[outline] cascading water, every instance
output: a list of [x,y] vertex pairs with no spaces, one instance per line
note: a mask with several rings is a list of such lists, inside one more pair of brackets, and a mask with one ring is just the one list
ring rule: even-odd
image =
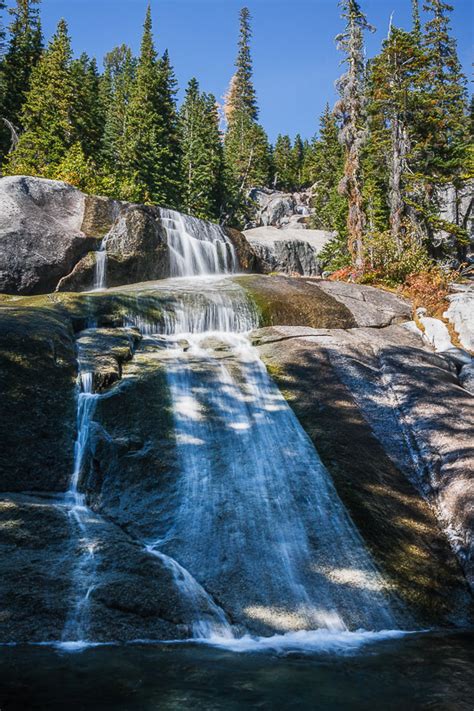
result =
[[[165,300],[163,319],[158,323],[129,320],[149,335],[148,342],[162,348],[173,406],[180,477],[178,482],[179,502],[171,529],[160,540],[148,543],[148,550],[176,561],[215,599],[226,599],[225,610],[245,628],[246,619],[250,628],[283,633],[295,630],[322,629],[345,633],[353,629],[380,630],[396,627],[395,614],[384,590],[384,583],[340,499],[316,450],[273,381],[245,334],[258,325],[257,313],[241,288],[228,282],[190,279],[162,286],[173,297]],[[231,636],[219,609],[214,620],[193,621],[194,636]],[[186,593],[187,578],[181,577],[181,587]]]
[[95,251],[95,262],[94,279],[93,290],[97,291],[106,289],[107,285],[107,243],[110,233],[109,233],[102,239],[99,250]]
[[81,644],[85,641],[88,600],[93,587],[95,541],[88,536],[87,519],[90,513],[85,501],[84,495],[79,491],[78,487],[90,436],[90,428],[98,396],[93,391],[93,373],[89,371],[80,372],[80,391],[78,396],[77,415],[77,432],[74,450],[74,465],[69,487],[65,497],[65,503],[69,516],[78,532],[79,553],[78,560],[74,572],[72,589],[73,593],[73,599],[63,632],[62,641],[65,646]]
[[238,262],[233,244],[220,226],[172,210],[161,208],[160,213],[161,222],[164,228],[170,254],[170,275],[176,277],[199,275],[228,273],[237,271]]
[[[274,636],[306,634],[308,630],[320,640],[321,635],[348,635],[354,630],[384,630],[396,627],[397,603],[385,592],[384,583],[313,445],[273,381],[247,336],[259,324],[256,309],[243,290],[229,280],[201,277],[236,271],[237,262],[234,248],[220,227],[167,210],[160,211],[170,250],[171,273],[183,278],[155,283],[149,294],[127,287],[131,307],[125,325],[138,327],[144,336],[142,347],[158,350],[160,365],[164,364],[173,408],[178,469],[172,524],[159,539],[144,541],[145,550],[166,565],[189,610],[189,629],[194,637],[240,646],[248,630],[274,640]],[[77,567],[76,600],[63,636],[66,641],[84,637],[84,620],[93,569],[93,548],[88,540],[82,512],[87,509],[77,489],[94,408],[91,374],[83,374],[78,404],[78,430],[73,477],[67,497],[72,515],[83,534],[85,554]]]

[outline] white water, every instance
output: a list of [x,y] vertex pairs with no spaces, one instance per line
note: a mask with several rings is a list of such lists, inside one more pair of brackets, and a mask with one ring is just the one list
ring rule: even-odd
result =
[[[161,292],[158,308],[132,310],[125,322],[140,327],[147,345],[162,351],[173,407],[179,475],[177,483],[178,499],[172,525],[164,537],[146,542],[145,549],[168,568],[189,609],[189,628],[194,638],[235,649],[311,647],[352,648],[396,633],[386,631],[397,626],[395,608],[370,555],[337,494],[330,476],[314,447],[247,338],[247,333],[258,325],[258,316],[242,289],[223,280],[193,279],[163,282],[154,289]],[[94,579],[94,545],[88,540],[84,514],[88,511],[78,487],[97,396],[92,393],[92,374],[82,374],[82,390],[78,400],[78,435],[75,447],[75,464],[67,499],[71,515],[82,534],[83,551],[75,575],[75,601],[63,634],[63,643],[76,648],[85,639],[88,602]],[[234,248],[220,227],[167,210],[160,210],[170,250],[171,272],[176,276],[218,274],[235,271],[237,262]],[[105,272],[97,282],[105,286]],[[137,292],[137,307],[144,294]],[[238,624],[231,628],[228,616]]]
[[95,266],[93,290],[100,291],[107,288],[107,243],[110,236],[110,232],[102,239],[100,247],[95,253]]
[[98,396],[93,393],[93,373],[89,371],[80,373],[80,391],[78,395],[77,416],[77,433],[74,448],[74,465],[69,488],[65,496],[65,503],[70,518],[78,534],[78,540],[79,548],[78,561],[74,569],[72,588],[73,599],[63,631],[62,642],[67,646],[73,647],[83,645],[86,637],[87,614],[90,595],[93,589],[93,582],[95,570],[95,555],[96,541],[89,536],[87,524],[87,520],[91,513],[86,504],[84,495],[79,491],[78,487],[90,436],[90,428]]
[[[310,441],[245,334],[257,325],[257,316],[241,288],[213,281],[189,280],[171,289],[174,298],[168,304],[161,324],[141,323],[144,333],[160,335],[155,344],[161,349],[165,341],[164,359],[173,406],[179,468],[179,502],[173,525],[164,538],[148,544],[148,550],[167,556],[199,586],[225,602],[225,608],[245,626],[276,631],[283,634],[297,630],[324,630],[337,634],[359,629],[385,630],[396,626],[395,615],[383,582],[363,542],[339,498],[328,473]],[[231,640],[230,628],[218,607],[213,621],[193,619],[192,629],[195,637]],[[190,599],[187,575],[176,578],[177,587]]]
[[220,226],[172,210],[161,208],[160,213],[161,221],[165,230],[167,242],[170,254],[170,275],[176,277],[199,275],[228,273],[237,271],[238,261],[233,244]]

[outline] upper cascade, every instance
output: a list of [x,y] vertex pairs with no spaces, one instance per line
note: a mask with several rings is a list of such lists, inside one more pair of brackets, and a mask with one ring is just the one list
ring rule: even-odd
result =
[[160,208],[160,217],[165,231],[170,257],[170,275],[175,277],[231,273],[237,271],[238,265],[237,255],[234,246],[222,228],[218,225],[189,216],[170,209]]

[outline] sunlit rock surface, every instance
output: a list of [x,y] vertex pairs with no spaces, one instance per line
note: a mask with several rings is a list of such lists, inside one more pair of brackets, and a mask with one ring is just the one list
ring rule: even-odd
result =
[[[12,641],[16,627],[20,641],[62,640],[73,610],[80,610],[84,635],[93,640],[190,637],[214,630],[270,635],[311,628],[340,629],[464,625],[472,621],[472,600],[463,572],[471,579],[472,471],[472,398],[460,386],[457,370],[399,323],[411,317],[409,305],[392,294],[354,285],[329,285],[325,281],[252,275],[152,282],[91,293],[0,298],[0,323],[5,355],[2,439],[7,445],[2,461],[3,516],[0,532],[6,601],[0,625],[0,640]],[[67,497],[78,430],[76,373],[80,370],[93,376],[97,394],[78,474],[78,489],[85,499],[79,529]],[[281,395],[257,359],[260,353],[281,390]],[[245,334],[252,330],[257,354]]]

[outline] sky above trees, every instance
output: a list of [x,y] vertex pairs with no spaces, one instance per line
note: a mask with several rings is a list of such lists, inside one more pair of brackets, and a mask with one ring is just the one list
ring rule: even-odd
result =
[[[260,120],[273,142],[278,133],[313,135],[326,102],[336,100],[334,82],[341,72],[339,64],[341,58],[333,39],[342,27],[336,0],[241,0],[151,0],[155,42],[160,52],[167,48],[178,79],[181,100],[189,78],[197,75],[203,90],[222,97],[233,74],[238,30],[238,11],[245,3],[252,12],[254,81],[259,100]],[[114,46],[127,42],[138,53],[147,0],[41,0],[41,15],[46,40],[54,33],[58,21],[62,16],[67,20],[73,40],[73,49],[76,56],[84,51],[100,60]],[[391,13],[395,25],[410,28],[410,0],[364,0],[362,4],[369,20],[378,30],[366,38],[369,56],[378,52],[382,38],[386,36]],[[455,0],[452,21],[453,32],[458,42],[459,55],[467,77],[471,76],[474,12],[473,0]]]

